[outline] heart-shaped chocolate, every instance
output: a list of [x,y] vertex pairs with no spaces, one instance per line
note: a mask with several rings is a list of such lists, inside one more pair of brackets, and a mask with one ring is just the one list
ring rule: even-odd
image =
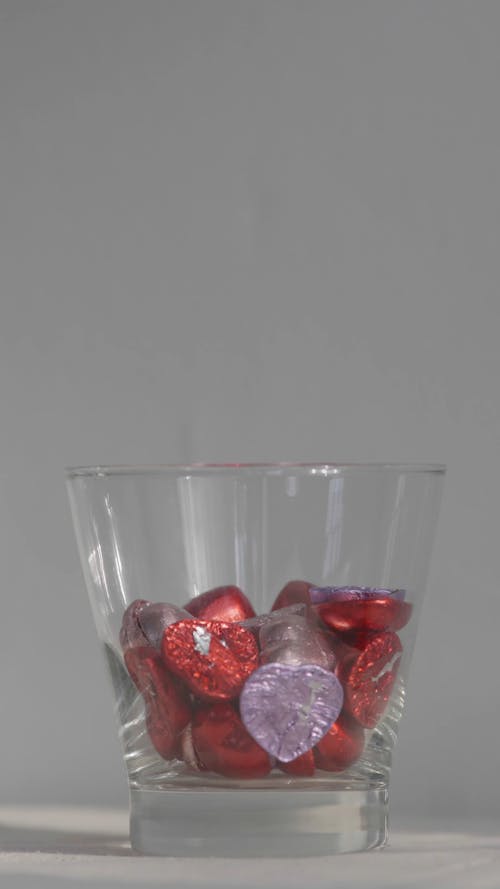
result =
[[249,779],[264,777],[270,772],[272,765],[270,757],[254,740],[244,726],[233,704],[220,702],[213,704],[201,706],[194,715],[192,726],[192,742],[195,755],[202,768],[233,778]]
[[188,699],[183,693],[178,683],[166,668],[159,653],[153,647],[134,647],[127,650],[124,657],[127,668],[131,677],[144,699],[146,707],[146,725],[151,742],[159,754],[167,760],[172,758],[177,751],[180,733],[190,721],[191,711]]
[[348,713],[344,712],[329,730],[314,750],[314,756],[316,764],[320,769],[335,772],[342,772],[359,759],[363,751],[365,741],[364,730]]
[[260,629],[258,639],[261,651],[261,664],[276,662],[290,666],[309,665],[317,665],[327,670],[332,670],[336,660],[332,647],[329,643],[326,634],[312,624],[306,617],[296,614],[280,617],[283,611],[276,611],[272,613],[275,619],[263,625]]
[[304,603],[296,603],[277,610],[255,616],[239,622],[240,625],[257,633],[258,634],[262,627],[281,619],[284,619],[295,615],[306,616],[310,608]]
[[217,701],[230,700],[238,695],[245,681],[258,665],[258,649],[253,633],[235,623],[228,623],[212,620],[190,619],[171,624],[164,632],[161,649],[164,660],[170,670],[183,680],[195,694],[204,699]]
[[311,584],[305,581],[297,580],[287,582],[276,598],[272,607],[272,611],[278,610],[293,604],[302,603],[308,606],[311,604],[310,593]]
[[172,623],[185,619],[190,619],[190,614],[186,611],[179,607],[168,603],[152,603],[147,600],[134,600],[128,607],[124,613],[120,633],[120,642],[123,650],[126,651],[131,648],[148,646],[159,649],[165,628]]
[[221,586],[203,593],[193,598],[184,606],[185,610],[195,617],[206,620],[218,620],[230,623],[244,620],[255,616],[255,612],[250,602],[240,588],[236,586]]
[[240,697],[240,711],[242,720],[248,731],[261,747],[282,762],[290,762],[314,747],[337,719],[343,705],[343,689],[337,677],[332,673],[316,665],[289,666],[278,663],[270,663],[258,668],[246,682]]
[[315,760],[313,750],[309,750],[294,760],[286,763],[284,762],[277,762],[277,767],[283,772],[296,777],[312,777],[315,772]]
[[390,631],[373,636],[363,651],[348,657],[340,663],[337,671],[344,687],[346,709],[365,728],[374,728],[387,707],[396,680],[403,649],[401,642],[396,633]]
[[138,618],[140,613],[145,607],[152,604],[147,600],[136,599],[128,606],[123,615],[119,637],[121,646],[124,652],[130,648],[148,646],[148,641],[140,627]]
[[309,592],[311,603],[315,605],[333,601],[361,601],[374,598],[389,597],[401,600],[405,599],[406,591],[403,589],[395,589],[368,587],[354,587],[344,586],[340,587],[333,586],[329,587],[310,587]]
[[148,644],[155,648],[160,648],[164,631],[171,624],[184,619],[190,619],[190,614],[180,607],[167,603],[159,603],[149,603],[142,608],[138,615],[138,623],[141,630],[147,640]]
[[389,629],[396,630],[402,629],[409,621],[412,611],[412,603],[387,595],[372,595],[361,598],[357,597],[333,599],[314,606],[317,613],[325,624],[331,629],[338,633],[347,633],[356,631],[377,632]]

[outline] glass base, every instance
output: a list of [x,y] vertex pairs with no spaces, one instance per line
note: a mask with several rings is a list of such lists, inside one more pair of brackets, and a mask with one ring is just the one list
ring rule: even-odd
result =
[[327,855],[338,853],[363,851],[383,846],[387,839],[388,789],[322,791],[266,790],[135,790],[131,791],[130,833],[132,847],[136,852],[150,855],[183,857],[212,856],[229,858],[294,856],[299,857]]

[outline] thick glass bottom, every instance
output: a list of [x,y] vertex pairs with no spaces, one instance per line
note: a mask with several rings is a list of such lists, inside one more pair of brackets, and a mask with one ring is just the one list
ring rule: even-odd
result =
[[131,790],[131,812],[130,823],[132,848],[137,852],[150,855],[183,857],[212,856],[229,858],[294,856],[299,857],[327,855],[338,853],[363,851],[383,846],[387,839],[388,789],[316,790],[290,790],[204,790]]

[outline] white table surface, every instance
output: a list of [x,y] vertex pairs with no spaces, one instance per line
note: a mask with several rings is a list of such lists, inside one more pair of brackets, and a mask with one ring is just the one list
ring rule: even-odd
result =
[[388,847],[375,852],[303,859],[227,860],[213,858],[203,859],[150,858],[133,855],[128,840],[128,816],[126,811],[110,809],[26,807],[2,806],[0,810],[0,887],[7,889],[76,889],[86,887],[137,887],[160,886],[188,889],[199,887],[206,889],[316,889],[418,889],[500,889],[500,838],[494,826],[474,824],[467,829],[422,826],[409,830],[393,829]]

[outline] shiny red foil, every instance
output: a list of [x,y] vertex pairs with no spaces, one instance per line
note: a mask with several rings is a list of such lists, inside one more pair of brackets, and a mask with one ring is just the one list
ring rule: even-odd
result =
[[309,750],[295,759],[286,763],[277,761],[278,768],[282,771],[293,776],[300,777],[310,777],[314,775],[315,769],[315,761],[313,751]]
[[191,599],[183,608],[194,616],[206,620],[219,620],[229,623],[244,620],[255,616],[255,612],[249,600],[238,586],[220,586]]
[[403,647],[396,633],[389,631],[375,636],[369,641],[364,650],[344,658],[337,670],[337,674],[344,687],[344,707],[364,727],[371,728],[375,726],[386,709],[397,675]]
[[271,771],[271,758],[254,740],[247,731],[234,707],[226,702],[200,707],[195,714],[192,724],[192,740],[197,759],[205,768],[230,778],[250,779],[263,777]]
[[407,624],[411,616],[412,605],[408,602],[386,596],[362,600],[340,601],[332,601],[314,606],[314,610],[331,629],[338,633],[365,632],[379,632],[390,629],[399,630]]
[[246,680],[258,665],[258,648],[253,634],[248,630],[234,623],[194,619],[180,621],[166,628],[162,642],[162,653],[165,663],[171,671],[184,681],[197,696],[207,700],[228,700],[238,696]]
[[298,603],[304,603],[309,606],[311,603],[309,591],[311,583],[299,580],[289,581],[282,589],[275,600],[271,610],[273,611]]
[[373,631],[359,630],[340,634],[337,638],[350,648],[354,648],[360,650],[364,650],[373,639],[375,636],[379,635],[379,631]]
[[343,713],[316,746],[313,751],[316,764],[319,769],[336,772],[343,771],[358,760],[363,751],[365,741],[363,728],[347,714]]
[[143,697],[146,705],[146,725],[151,742],[159,754],[167,760],[178,754],[180,734],[191,719],[191,708],[177,682],[165,666],[160,655],[155,649],[148,647],[138,647],[127,650],[124,657],[129,674]]

